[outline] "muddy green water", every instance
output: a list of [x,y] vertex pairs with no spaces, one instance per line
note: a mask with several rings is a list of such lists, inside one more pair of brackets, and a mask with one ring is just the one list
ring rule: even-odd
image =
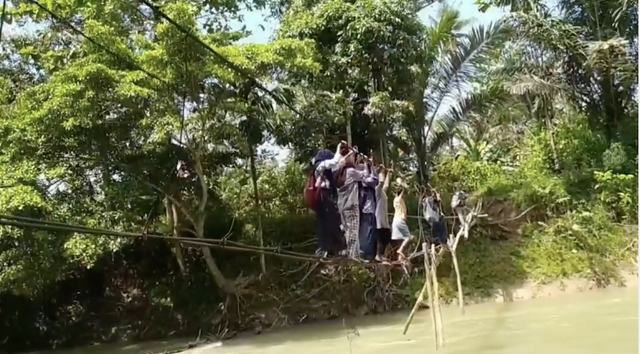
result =
[[[468,306],[464,315],[455,307],[443,307],[445,346],[437,353],[448,354],[540,354],[544,352],[555,354],[638,354],[638,288],[618,288],[613,289],[507,303],[492,303]],[[417,314],[406,336],[401,335],[406,314],[380,315],[347,320],[348,325],[358,328],[359,336],[347,335],[351,330],[344,325],[342,320],[300,326],[257,336],[250,336],[189,350],[182,354],[237,354],[241,353],[268,354],[298,353],[305,354],[362,354],[392,353],[413,354],[435,353],[432,329],[428,310]],[[85,349],[75,353],[98,354],[139,354],[153,352],[157,353],[161,348],[169,349],[181,344],[176,342]]]

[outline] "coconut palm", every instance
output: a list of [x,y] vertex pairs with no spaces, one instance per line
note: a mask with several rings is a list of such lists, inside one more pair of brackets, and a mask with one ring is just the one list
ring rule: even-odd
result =
[[422,49],[425,54],[426,60],[416,66],[416,97],[413,102],[414,114],[401,125],[408,133],[418,161],[419,180],[422,184],[427,182],[429,164],[437,153],[449,140],[458,125],[466,119],[471,112],[478,111],[506,97],[500,90],[473,91],[467,94],[471,78],[476,74],[476,67],[489,58],[491,54],[508,40],[512,32],[511,28],[507,23],[500,21],[487,25],[476,26],[467,31],[462,30],[468,22],[460,18],[460,12],[444,5],[436,17],[426,29],[426,40]]

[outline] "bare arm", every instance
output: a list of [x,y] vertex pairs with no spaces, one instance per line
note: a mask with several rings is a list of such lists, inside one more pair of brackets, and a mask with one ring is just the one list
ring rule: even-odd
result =
[[391,176],[391,171],[386,171],[384,182],[382,187],[382,191],[385,193],[386,193],[390,184]]
[[324,171],[328,169],[334,171],[340,168],[344,162],[345,157],[340,154],[341,149],[344,143],[345,142],[341,142],[337,147],[336,151],[333,158],[331,159],[320,162],[316,168],[316,175],[321,175]]
[[326,170],[336,170],[340,165],[342,161],[342,156],[338,154],[337,154],[331,159],[320,162],[316,168],[316,171],[317,175],[323,174],[322,173]]

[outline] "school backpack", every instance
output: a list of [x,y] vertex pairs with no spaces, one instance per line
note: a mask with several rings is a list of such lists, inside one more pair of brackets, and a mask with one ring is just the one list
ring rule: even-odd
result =
[[320,191],[321,193],[321,188],[316,187],[316,180],[315,171],[311,171],[308,177],[304,192],[304,198],[306,206],[312,210],[316,210],[320,200],[321,196]]

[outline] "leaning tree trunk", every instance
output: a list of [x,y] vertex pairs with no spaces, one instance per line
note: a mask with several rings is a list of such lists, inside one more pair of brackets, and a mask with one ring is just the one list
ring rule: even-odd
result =
[[[208,187],[205,176],[203,167],[201,161],[201,155],[199,150],[193,149],[193,156],[195,164],[195,169],[200,183],[201,195],[196,214],[191,216],[183,206],[181,209],[186,218],[190,220],[194,226],[196,238],[204,239],[204,228],[206,217],[206,210],[208,199]],[[236,294],[237,290],[236,285],[233,281],[229,281],[223,274],[217,265],[208,246],[203,246],[201,249],[208,268],[217,286],[228,294]]]
[[[257,181],[257,173],[255,165],[255,155],[254,148],[253,144],[249,143],[250,170],[254,194],[254,206],[256,210],[257,219],[258,223],[257,228],[257,233],[260,245],[260,247],[264,247],[263,231],[262,220],[262,212],[260,204]],[[261,270],[263,274],[266,274],[266,262],[265,255],[261,253],[260,258]]]
[[205,261],[210,272],[217,286],[221,289],[226,293],[231,294],[236,294],[236,288],[233,283],[233,282],[228,280],[222,273],[218,267],[212,255],[209,247],[202,247],[202,251]]

